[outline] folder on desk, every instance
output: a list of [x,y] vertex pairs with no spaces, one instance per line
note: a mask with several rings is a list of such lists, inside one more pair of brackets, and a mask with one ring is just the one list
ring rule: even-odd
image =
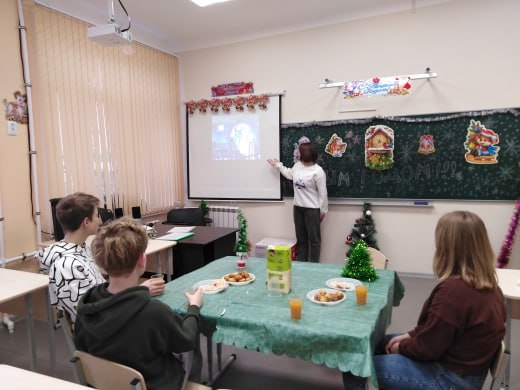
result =
[[194,235],[194,233],[192,232],[182,232],[178,233],[174,232],[155,238],[159,240],[176,241],[180,241],[184,239],[188,238]]

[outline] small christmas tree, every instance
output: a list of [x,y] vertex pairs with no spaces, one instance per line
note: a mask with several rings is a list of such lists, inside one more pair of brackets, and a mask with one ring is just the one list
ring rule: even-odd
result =
[[378,249],[377,242],[375,236],[376,232],[374,222],[372,218],[371,205],[370,203],[364,203],[363,210],[363,216],[355,221],[353,228],[350,234],[345,238],[345,244],[350,247],[347,252],[347,257],[349,257],[353,248],[355,248],[359,240],[363,240],[369,246],[373,248]]
[[240,211],[237,217],[239,226],[238,239],[235,245],[235,252],[242,254],[247,254],[249,250],[249,244],[247,234],[247,221],[243,213]]
[[370,254],[369,253],[367,244],[363,240],[359,240],[356,246],[351,251],[350,257],[346,261],[345,267],[342,271],[341,276],[346,277],[353,278],[358,280],[372,282],[378,278],[375,268],[372,266]]

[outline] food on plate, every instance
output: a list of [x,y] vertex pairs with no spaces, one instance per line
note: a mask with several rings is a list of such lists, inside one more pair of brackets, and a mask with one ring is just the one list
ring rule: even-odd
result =
[[348,289],[349,287],[350,286],[346,283],[342,283],[334,280],[330,282],[330,287],[338,289]]
[[251,275],[246,271],[242,271],[240,272],[232,273],[224,276],[224,279],[228,282],[235,283],[239,283],[248,282],[252,280],[253,279]]
[[314,296],[314,300],[320,302],[334,302],[343,299],[343,294],[341,291],[329,292],[325,290],[319,290]]
[[216,280],[212,280],[210,284],[205,285],[201,286],[202,291],[205,292],[219,291],[227,287],[227,282],[223,279],[214,279]]

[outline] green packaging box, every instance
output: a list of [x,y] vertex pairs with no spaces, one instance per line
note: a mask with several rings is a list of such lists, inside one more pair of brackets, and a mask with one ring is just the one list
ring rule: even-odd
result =
[[[266,251],[266,258],[268,289],[272,290],[276,290],[282,293],[290,293],[292,278],[291,265],[292,265],[291,248],[287,246],[269,245]],[[268,283],[274,279],[277,279],[275,284],[273,287],[273,283]]]

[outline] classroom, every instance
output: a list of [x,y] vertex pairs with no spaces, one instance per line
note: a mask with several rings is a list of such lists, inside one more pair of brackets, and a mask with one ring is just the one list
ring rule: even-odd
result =
[[[37,82],[45,66],[30,71],[34,81],[33,122],[36,142],[30,138],[27,124],[16,122],[17,135],[10,135],[8,119],[4,118],[4,131],[0,131],[0,192],[1,242],[0,261],[36,251],[41,241],[52,239],[53,223],[49,200],[77,191],[95,193],[112,209],[119,203],[119,192],[130,191],[123,203],[127,211],[139,204],[143,215],[158,209],[165,211],[178,205],[197,207],[201,199],[207,199],[211,206],[238,207],[247,218],[249,240],[255,243],[266,237],[294,239],[293,200],[289,195],[273,200],[190,196],[189,159],[192,155],[186,129],[200,112],[187,113],[187,102],[211,99],[211,87],[236,82],[253,82],[255,94],[269,94],[271,102],[280,96],[280,143],[293,130],[296,137],[318,133],[322,130],[300,130],[316,124],[330,137],[327,126],[334,124],[350,124],[359,129],[388,120],[404,121],[404,128],[419,134],[416,124],[434,132],[436,123],[452,115],[460,117],[464,127],[455,129],[465,135],[471,120],[483,115],[489,120],[483,124],[501,134],[501,154],[509,156],[508,174],[479,181],[477,164],[469,164],[460,170],[464,183],[472,182],[485,194],[483,198],[407,195],[403,198],[350,196],[343,186],[339,196],[329,197],[329,210],[321,225],[321,264],[344,265],[348,247],[344,241],[363,211],[363,203],[369,201],[377,233],[377,244],[389,260],[389,267],[401,276],[433,279],[434,228],[442,214],[457,210],[467,210],[478,214],[485,223],[494,253],[500,253],[508,234],[520,194],[520,153],[502,135],[518,140],[519,129],[514,125],[520,109],[516,88],[520,88],[520,80],[516,73],[520,66],[517,38],[520,34],[520,2],[513,0],[458,0],[426,1],[416,0],[405,9],[389,7],[347,20],[338,20],[293,31],[281,30],[247,39],[181,50],[164,37],[154,40],[152,36],[140,36],[134,32],[134,54],[142,59],[133,71],[145,73],[149,69],[169,75],[163,82],[172,89],[166,92],[158,74],[147,92],[146,77],[134,84],[110,91],[107,103],[117,105],[123,116],[129,95],[140,89],[143,96],[134,100],[146,107],[132,107],[137,111],[126,114],[134,119],[112,118],[123,127],[129,123],[141,129],[131,129],[132,137],[119,134],[118,141],[126,146],[121,153],[142,147],[152,153],[142,156],[142,164],[127,163],[133,170],[124,173],[125,159],[121,157],[121,175],[101,190],[98,179],[83,174],[60,171],[60,143],[45,151],[49,134],[66,134],[70,127],[66,126],[52,133],[47,127],[57,126],[43,113],[56,108],[55,98]],[[2,0],[0,13],[3,54],[0,89],[4,102],[12,101],[14,91],[26,91],[18,28],[18,1]],[[384,96],[343,98],[342,87],[319,87],[328,84],[414,74],[436,76],[410,79],[411,88],[402,96]],[[68,17],[47,9],[60,2],[22,0],[25,11],[39,6],[39,23]],[[146,169],[168,177],[141,191],[136,177],[148,177]],[[507,258],[507,268],[520,269],[520,242],[516,239]],[[85,36],[85,52],[69,54],[76,66],[81,67],[84,53],[99,53]],[[348,180],[341,172],[331,171],[330,184],[339,187]],[[69,36],[75,36],[76,23],[85,29],[86,22],[71,17]],[[503,113],[513,124],[506,129],[496,128]],[[81,95],[88,82],[76,80],[77,87],[71,94]],[[117,48],[104,48],[104,57],[123,58],[133,55],[106,53]],[[89,138],[76,130],[72,138],[85,145]],[[38,53],[37,40],[33,35],[29,42],[29,53]],[[261,158],[291,158],[280,145],[280,154]],[[502,179],[509,184],[495,198],[493,188],[504,187]],[[391,180],[378,185],[399,187],[402,183]],[[89,172],[93,169],[85,163],[73,168]],[[158,55],[148,62],[145,49]],[[83,109],[67,106],[64,110],[77,110],[83,116]],[[416,119],[422,117],[432,118],[432,124]],[[152,193],[157,190],[173,189],[171,193]],[[439,149],[442,134],[434,138]],[[106,12],[105,2],[97,1],[101,9]],[[445,183],[447,190],[459,184]],[[54,34],[41,30],[40,37]],[[400,153],[396,135],[395,154]],[[124,182],[116,192],[109,189]],[[70,126],[83,119],[73,118]],[[414,177],[421,173],[414,172],[405,174]],[[294,138],[287,138],[287,144],[292,145]],[[68,57],[68,53],[60,51],[59,56]]]

